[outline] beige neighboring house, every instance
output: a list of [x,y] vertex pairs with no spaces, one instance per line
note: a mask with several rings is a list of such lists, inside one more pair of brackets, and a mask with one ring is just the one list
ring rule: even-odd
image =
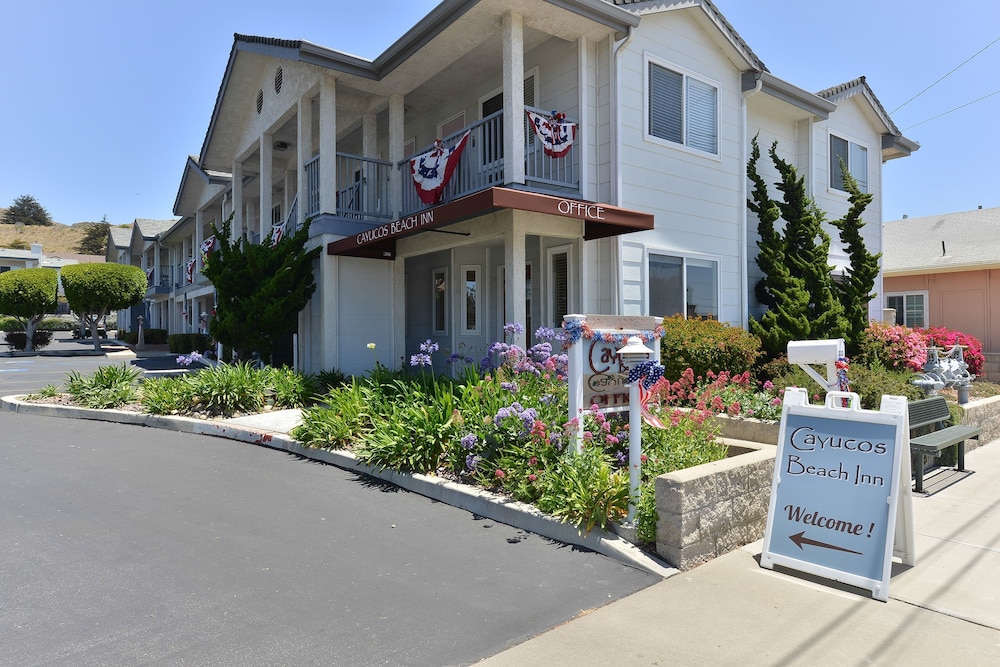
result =
[[971,211],[890,221],[883,224],[883,287],[886,306],[896,309],[896,323],[914,327],[947,327],[973,335],[980,340],[987,355],[987,371],[991,377],[1000,373],[1000,208],[981,208]]

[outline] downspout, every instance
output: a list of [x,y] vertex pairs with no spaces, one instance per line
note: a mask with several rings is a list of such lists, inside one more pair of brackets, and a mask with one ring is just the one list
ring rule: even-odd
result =
[[739,227],[739,254],[741,282],[743,288],[740,293],[741,307],[741,328],[747,329],[749,325],[749,314],[748,253],[747,249],[748,237],[748,210],[747,201],[748,195],[746,167],[750,158],[749,151],[749,133],[747,107],[747,100],[752,96],[760,92],[762,88],[762,79],[761,72],[754,71],[754,86],[747,90],[743,90],[741,94],[741,149],[742,165],[739,192],[740,192],[741,218],[742,223]]
[[[611,148],[613,153],[612,164],[614,171],[612,200],[615,205],[621,206],[622,177],[621,172],[621,115],[619,108],[621,98],[620,83],[620,71],[621,67],[620,54],[633,38],[634,28],[630,26],[626,35],[612,50],[611,75],[615,78],[611,87],[614,97],[610,106],[612,117],[612,129]],[[622,252],[622,238],[620,234],[615,238],[613,262],[616,268],[617,278],[614,283],[615,293],[612,298],[617,314],[621,314],[623,309],[622,297],[623,291],[623,278],[621,262]]]

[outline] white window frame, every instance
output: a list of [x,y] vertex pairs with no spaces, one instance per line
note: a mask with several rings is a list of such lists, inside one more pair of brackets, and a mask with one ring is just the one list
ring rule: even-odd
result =
[[[706,77],[651,54],[644,52],[643,71],[643,129],[644,139],[649,142],[685,151],[695,155],[704,156],[721,159],[721,125],[720,120],[721,98],[721,87],[719,82]],[[651,83],[650,70],[651,64],[683,76],[682,91],[682,106],[681,133],[682,141],[678,142],[652,134],[650,126]],[[715,152],[688,145],[688,123],[689,111],[687,105],[687,92],[689,79],[714,88],[715,92]]]
[[[431,275],[431,309],[432,320],[431,325],[432,331],[435,336],[449,335],[449,308],[451,287],[449,283],[448,267],[440,267],[432,270]],[[438,276],[443,276],[444,283],[443,296],[439,308],[439,303],[437,298],[437,280]],[[443,328],[437,328],[439,309],[441,309]]]
[[[482,330],[482,321],[486,305],[482,277],[481,265],[463,264],[460,268],[460,282],[459,287],[461,294],[461,331],[463,335],[479,335]],[[474,273],[475,297],[474,327],[469,328],[469,305],[467,297],[468,291],[468,273]]]
[[[849,194],[842,187],[838,187],[836,183],[839,172],[839,163],[834,165],[834,153],[832,143],[834,138],[847,142],[848,146],[848,156],[847,165],[848,171],[855,179],[862,193],[871,193],[871,147],[864,142],[855,139],[843,133],[830,130],[828,134],[827,147],[829,168],[828,187],[829,191],[845,195]],[[858,179],[856,172],[856,165],[852,157],[853,153],[853,148],[864,149],[865,153],[865,179]]]
[[673,249],[658,247],[648,247],[645,254],[644,263],[645,278],[644,283],[644,293],[646,308],[649,315],[664,317],[670,317],[677,313],[651,313],[651,302],[650,293],[651,289],[650,260],[650,255],[656,255],[681,259],[682,275],[683,309],[682,313],[687,320],[689,305],[687,296],[688,268],[690,260],[715,263],[715,292],[716,312],[714,316],[717,320],[721,319],[722,303],[722,256],[678,251]]
[[[897,308],[897,319],[901,317],[904,326],[911,328],[925,328],[929,327],[929,291],[915,290],[912,291],[892,292],[885,293],[886,307],[889,308],[889,300],[892,298],[901,298],[903,302],[902,314]],[[906,322],[907,316],[906,303],[907,297],[918,296],[922,298],[922,315],[923,323],[918,326]]]
[[576,301],[576,286],[573,278],[575,274],[574,269],[575,264],[572,244],[563,245],[546,248],[546,269],[545,300],[546,308],[545,319],[554,330],[562,326],[562,321],[555,321],[555,296],[554,292],[555,280],[553,273],[553,259],[556,255],[565,254],[567,258],[566,295],[566,302],[567,314],[574,312]]

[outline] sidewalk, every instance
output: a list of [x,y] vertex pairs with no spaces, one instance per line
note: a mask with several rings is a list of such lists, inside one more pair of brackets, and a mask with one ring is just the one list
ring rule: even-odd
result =
[[916,566],[893,565],[888,602],[872,601],[868,592],[785,570],[770,571],[759,567],[760,541],[587,614],[480,663],[492,666],[535,664],[584,666],[591,665],[882,665],[923,664],[1000,665],[1000,440],[966,454],[967,473],[944,469],[931,477],[926,488],[931,494],[913,496]]

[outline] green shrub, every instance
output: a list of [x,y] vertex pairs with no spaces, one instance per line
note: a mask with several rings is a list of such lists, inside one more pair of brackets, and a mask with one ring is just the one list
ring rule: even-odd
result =
[[536,502],[540,509],[579,527],[582,532],[587,533],[595,526],[606,528],[608,521],[620,521],[627,513],[629,502],[629,475],[627,469],[616,468],[611,458],[601,448],[585,447],[580,454],[562,457],[544,471],[541,478],[544,489]]
[[66,389],[76,402],[88,408],[100,409],[115,408],[138,400],[138,391],[135,384],[141,373],[140,369],[123,364],[115,366],[101,366],[89,376],[84,376],[76,371],[71,371],[67,376]]
[[281,409],[302,408],[314,402],[320,390],[320,385],[315,375],[309,374],[302,374],[288,368],[276,368],[268,367],[263,370],[268,395],[273,398],[274,407]]
[[23,325],[15,318],[10,316],[0,315],[0,331],[23,331]]
[[336,449],[347,448],[361,439],[371,429],[371,423],[366,405],[363,384],[359,381],[355,381],[340,387],[333,389],[324,398],[325,406],[318,406],[303,410],[301,424],[292,430],[291,435],[308,447]]
[[[167,336],[167,342],[170,353],[187,354],[193,351],[203,352],[209,349],[212,341],[208,335],[199,333],[183,333],[179,334],[172,334]],[[146,338],[146,342],[151,342],[147,333]]]
[[193,401],[191,392],[192,386],[181,377],[163,377],[159,378],[150,378],[143,381],[140,386],[140,403],[145,411],[151,414],[161,415],[183,413],[189,410]]
[[[848,371],[850,390],[860,396],[862,409],[879,410],[882,395],[906,396],[910,401],[924,397],[921,389],[912,384],[913,374],[908,372],[896,371],[876,362],[869,366],[858,364],[851,364]],[[812,402],[818,402],[825,399],[826,392],[809,376],[801,368],[796,367],[774,380],[775,389],[783,389],[792,386],[804,388],[812,398]],[[820,368],[820,376],[825,374]]]
[[[4,334],[4,339],[14,350],[23,351],[26,347],[27,337],[26,332],[22,331],[9,331]],[[40,349],[48,345],[51,341],[53,334],[51,331],[37,330],[33,333],[32,339],[34,351]]]
[[[157,345],[167,344],[167,330],[158,328],[144,328],[144,344]],[[123,332],[119,334],[119,339],[126,343],[133,345],[138,344],[138,330]],[[176,352],[189,352],[193,349],[182,350]]]
[[203,410],[213,415],[223,415],[231,417],[238,413],[253,413],[260,412],[265,402],[267,391],[266,372],[254,368],[244,363],[237,364],[222,364],[200,370],[183,378],[188,387],[192,401],[191,409],[195,411]]
[[661,342],[661,362],[665,368],[665,377],[672,380],[679,378],[685,369],[691,368],[696,376],[703,376],[709,371],[729,371],[735,374],[751,370],[760,355],[760,339],[743,329],[710,319],[686,319],[681,316],[664,318]]

